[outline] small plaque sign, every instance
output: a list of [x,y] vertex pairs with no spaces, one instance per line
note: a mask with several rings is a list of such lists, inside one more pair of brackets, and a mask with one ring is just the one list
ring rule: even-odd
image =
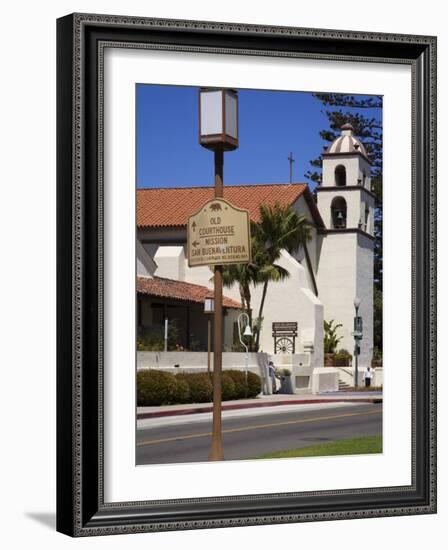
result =
[[272,324],[272,328],[273,332],[293,332],[297,333],[298,327],[298,323],[296,322],[273,322]]
[[234,207],[227,201],[221,198],[215,198],[204,204],[200,210],[189,218],[187,230],[187,243],[188,263],[190,267],[206,265],[213,265],[247,263],[251,261],[250,236],[250,223],[248,211]]

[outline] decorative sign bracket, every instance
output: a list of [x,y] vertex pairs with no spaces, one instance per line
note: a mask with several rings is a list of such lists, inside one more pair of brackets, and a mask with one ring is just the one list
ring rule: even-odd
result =
[[274,353],[288,353],[295,354],[295,339],[298,334],[298,322],[272,322],[272,335],[274,339]]

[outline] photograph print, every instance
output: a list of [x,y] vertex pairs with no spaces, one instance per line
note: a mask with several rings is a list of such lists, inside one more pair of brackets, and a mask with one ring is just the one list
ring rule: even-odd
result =
[[136,465],[205,462],[211,460],[252,460],[382,453],[383,366],[382,361],[382,97],[336,93],[174,86],[140,83],[136,89]]

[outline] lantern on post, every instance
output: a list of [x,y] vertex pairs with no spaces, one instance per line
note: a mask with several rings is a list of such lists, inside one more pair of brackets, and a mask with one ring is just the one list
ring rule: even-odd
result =
[[204,147],[211,150],[229,151],[238,148],[238,102],[237,91],[230,89],[222,89],[204,88],[199,90],[199,143]]

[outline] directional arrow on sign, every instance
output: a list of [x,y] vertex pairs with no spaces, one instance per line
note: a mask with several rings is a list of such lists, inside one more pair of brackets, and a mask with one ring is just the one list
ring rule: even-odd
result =
[[187,240],[188,262],[189,267],[245,263],[250,263],[250,219],[248,211],[233,206],[222,198],[216,197],[203,204],[200,210],[188,218],[187,231]]

